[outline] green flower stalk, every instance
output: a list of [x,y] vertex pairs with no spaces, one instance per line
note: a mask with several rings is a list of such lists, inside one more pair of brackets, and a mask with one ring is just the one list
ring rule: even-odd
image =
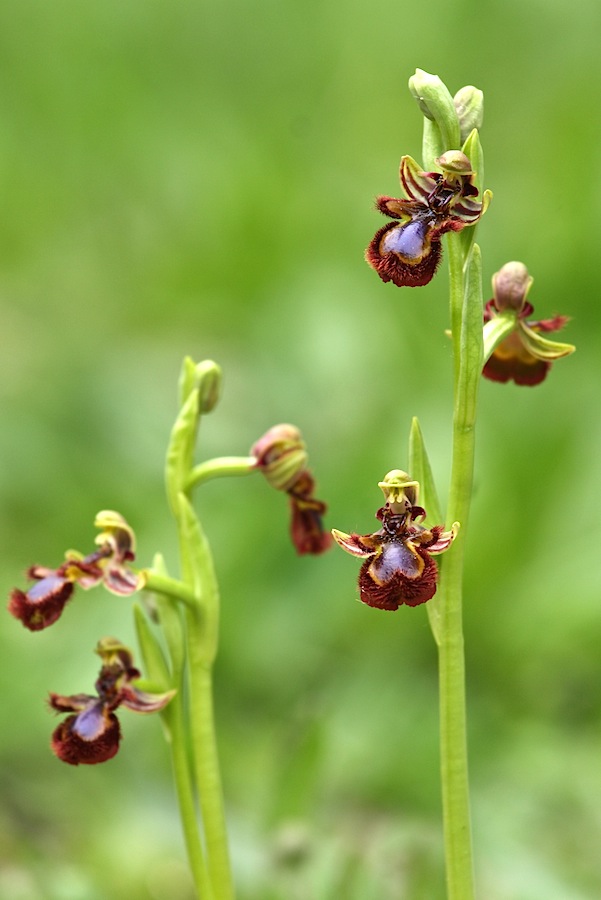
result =
[[[409,446],[410,475],[395,469],[384,480],[386,503],[376,514],[383,527],[371,535],[346,534],[333,529],[334,540],[347,552],[364,560],[359,575],[359,598],[374,608],[392,610],[426,603],[439,658],[440,757],[447,892],[449,900],[473,900],[474,889],[468,769],[463,621],[463,572],[473,485],[477,407],[480,378],[534,385],[543,380],[553,361],[571,353],[574,347],[550,340],[544,334],[560,329],[568,320],[562,316],[534,322],[528,318],[533,311],[526,297],[532,281],[523,263],[508,263],[493,278],[494,297],[483,308],[481,251],[475,240],[476,226],[490,203],[491,191],[483,191],[483,152],[478,133],[483,121],[483,92],[466,85],[453,98],[439,77],[418,69],[408,85],[423,115],[423,170],[410,155],[401,158],[400,177],[404,198],[377,197],[376,208],[392,220],[378,230],[366,250],[366,260],[383,281],[401,288],[426,286],[435,274],[442,256],[442,241],[446,240],[450,293],[450,333],[453,345],[453,395],[452,458],[446,522],[454,524],[448,533],[442,524],[428,526],[424,521],[442,522],[434,480],[417,419],[412,422]],[[447,550],[439,576],[432,555]],[[423,497],[424,507],[417,506],[418,490]]]
[[162,556],[156,554],[152,568],[134,569],[136,543],[134,531],[121,514],[107,509],[96,516],[97,537],[94,550],[86,555],[71,549],[56,569],[33,565],[27,574],[34,584],[26,591],[15,588],[9,598],[9,612],[32,632],[52,626],[61,616],[77,587],[87,590],[100,585],[123,597],[145,590],[146,602],[134,606],[134,619],[147,679],[134,667],[132,653],[114,638],[103,638],[96,647],[103,664],[93,694],[50,695],[49,705],[56,713],[70,713],[53,732],[51,746],[58,759],[73,765],[102,763],[112,759],[120,748],[121,730],[115,711],[121,706],[140,713],[160,712],[171,755],[174,780],[191,873],[200,900],[233,900],[234,896],[213,707],[213,669],[219,645],[220,595],[210,546],[192,502],[192,492],[211,479],[262,473],[269,485],[288,495],[292,516],[290,530],[298,554],[319,554],[331,545],[331,536],[322,525],[327,506],[314,495],[315,482],[308,466],[307,450],[299,430],[291,425],[276,425],[254,443],[248,456],[226,456],[195,463],[200,419],[214,409],[220,396],[221,369],[211,360],[196,364],[186,357],[180,377],[180,408],[170,435],[165,468],[167,496],[179,538],[180,577],[170,576]]

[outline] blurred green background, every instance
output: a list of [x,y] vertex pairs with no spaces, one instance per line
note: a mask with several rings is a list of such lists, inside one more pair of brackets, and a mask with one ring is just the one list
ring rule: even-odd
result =
[[[479,230],[486,280],[508,259],[525,260],[536,281],[531,296],[537,315],[571,315],[565,338],[579,346],[536,390],[482,383],[475,499],[466,578],[466,627],[474,829],[481,900],[593,900],[601,896],[601,576],[599,570],[601,459],[599,292],[601,6],[594,0],[433,0],[429,3],[224,0],[218,3],[148,0],[10,0],[0,6],[0,152],[2,179],[0,302],[2,354],[0,459],[2,583],[6,595],[30,563],[58,564],[66,547],[90,548],[95,512],[118,508],[137,530],[141,565],[161,548],[175,567],[175,539],[163,497],[162,468],[182,355],[215,358],[225,370],[223,401],[203,426],[201,456],[244,453],[272,423],[292,420],[306,435],[320,493],[330,504],[328,526],[371,532],[380,496],[376,483],[391,467],[406,467],[406,438],[411,417],[419,415],[442,494],[448,481],[451,390],[446,271],[420,291],[384,286],[362,260],[363,249],[382,220],[371,206],[376,193],[397,194],[400,155],[420,155],[422,120],[405,84],[417,66],[439,74],[453,91],[470,82],[485,90],[486,183],[496,196]],[[381,614],[356,602],[357,563],[337,550],[317,559],[296,558],[288,540],[286,500],[255,478],[209,483],[197,500],[215,551],[223,597],[223,632],[216,678],[221,749],[239,900],[438,900],[444,896],[438,777],[436,659],[424,608]],[[134,644],[129,602],[96,591],[78,595],[56,627],[32,636],[6,614],[0,628],[2,663],[0,896],[12,900],[188,900],[191,895],[160,722],[124,713],[122,751],[107,766],[69,768],[52,757],[47,743],[55,722],[43,705],[46,692],[88,692],[96,676],[95,640],[107,633]]]

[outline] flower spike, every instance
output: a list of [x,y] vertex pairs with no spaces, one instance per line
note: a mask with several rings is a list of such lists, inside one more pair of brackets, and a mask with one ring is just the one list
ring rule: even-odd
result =
[[366,250],[366,260],[384,282],[392,281],[396,285],[414,287],[428,284],[435,273],[441,258],[441,236],[448,231],[457,231],[476,223],[485,210],[490,194],[486,191],[482,201],[476,200],[478,191],[473,182],[475,174],[466,155],[457,149],[444,154],[435,161],[443,172],[424,172],[413,158],[405,155],[400,162],[400,181],[407,198],[377,197],[376,208],[393,220],[379,229]]
[[370,606],[387,610],[396,610],[402,605],[417,606],[432,598],[437,589],[438,569],[432,556],[443,552],[448,549],[455,537],[459,526],[456,522],[450,531],[445,531],[442,525],[428,529],[416,523],[426,516],[425,510],[416,504],[420,486],[401,470],[392,470],[379,485],[385,493],[386,503],[375,515],[383,525],[378,531],[369,535],[347,534],[335,529],[331,532],[336,542],[348,553],[364,559],[359,575],[360,600]]

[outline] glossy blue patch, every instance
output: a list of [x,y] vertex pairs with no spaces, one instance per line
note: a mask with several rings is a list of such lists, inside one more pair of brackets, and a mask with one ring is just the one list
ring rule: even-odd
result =
[[73,729],[82,740],[93,741],[100,737],[106,729],[106,723],[104,718],[102,705],[99,701],[77,715],[75,723],[73,725]]
[[415,221],[392,229],[386,234],[382,243],[382,252],[387,253],[391,252],[399,255],[409,261],[419,261],[425,254],[425,238],[429,227],[425,221]]

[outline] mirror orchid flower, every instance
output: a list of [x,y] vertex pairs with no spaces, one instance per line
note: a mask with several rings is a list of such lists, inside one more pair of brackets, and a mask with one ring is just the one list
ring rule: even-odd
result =
[[[571,354],[576,348],[572,345],[550,340],[543,335],[560,330],[569,320],[568,316],[558,315],[551,318],[536,321],[529,318],[535,310],[526,297],[534,280],[523,263],[511,261],[492,277],[494,297],[484,306],[484,330],[485,348],[489,339],[493,347],[484,365],[483,374],[488,379],[503,383],[513,380],[515,384],[533,386],[539,384],[545,379],[553,361]],[[499,341],[495,339],[495,332],[503,335]]]
[[54,731],[51,740],[51,748],[58,758],[71,765],[100,763],[110,759],[118,752],[121,736],[120,723],[114,711],[121,705],[136,712],[147,713],[162,710],[175,694],[174,690],[157,694],[152,694],[139,690],[133,682],[140,678],[140,672],[134,667],[132,653],[116,638],[105,638],[98,642],[96,651],[102,660],[102,665],[95,687],[96,695],[79,694],[66,696],[53,693],[49,694],[49,706],[58,713],[71,712]]
[[475,176],[469,158],[462,151],[448,151],[436,160],[442,172],[424,172],[412,157],[403,155],[400,165],[400,183],[407,197],[401,198],[378,196],[375,207],[392,220],[378,230],[366,250],[366,260],[385,283],[391,281],[398,286],[422,286],[429,283],[435,273],[441,258],[441,238],[444,233],[452,231],[458,232],[467,226],[474,225],[485,211],[491,195],[485,190],[482,200],[477,200],[478,190],[473,182]]
[[456,522],[449,532],[441,525],[426,528],[419,523],[426,517],[425,509],[417,505],[419,485],[400,470],[392,470],[379,485],[383,490],[387,503],[375,513],[383,526],[377,531],[368,535],[348,534],[334,529],[332,533],[335,540],[345,551],[364,560],[359,573],[359,599],[368,605],[379,609],[396,610],[402,605],[417,606],[432,598],[437,590],[438,570],[433,556],[448,549],[455,537],[459,527]]
[[97,549],[86,556],[70,549],[65,555],[65,561],[56,569],[35,565],[28,569],[27,577],[35,582],[26,592],[16,588],[11,591],[8,607],[9,612],[31,631],[41,630],[53,624],[61,615],[65,605],[74,593],[75,584],[87,590],[101,583],[111,592],[120,595],[128,595],[140,589],[143,579],[129,568],[129,563],[135,559],[135,538],[133,530],[119,513],[106,510],[97,515],[95,525],[103,530],[96,538]]

